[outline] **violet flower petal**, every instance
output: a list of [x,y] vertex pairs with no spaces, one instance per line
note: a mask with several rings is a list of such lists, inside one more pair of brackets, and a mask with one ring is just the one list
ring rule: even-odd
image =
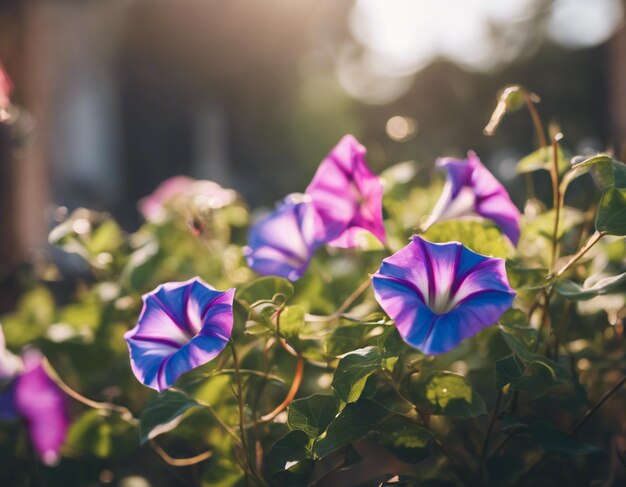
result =
[[49,377],[43,366],[43,357],[39,351],[32,349],[23,353],[25,369],[14,381],[14,398],[16,411],[25,421],[32,442],[35,450],[43,462],[48,465],[55,465],[60,460],[60,451],[70,425],[70,419],[66,396],[57,384]]
[[359,233],[370,232],[383,244],[386,239],[382,216],[382,202],[383,188],[379,179],[368,167],[365,160],[366,149],[351,135],[346,135],[321,163],[313,179],[305,191],[311,196],[315,209],[320,216],[323,230],[322,239],[333,247],[347,248],[356,247]]
[[455,242],[440,244],[430,243],[416,235],[407,246],[384,260],[379,270],[372,278],[375,296],[380,305],[395,322],[400,335],[410,345],[428,354],[444,353],[453,349],[463,340],[473,336],[484,328],[496,322],[511,305],[516,293],[509,286],[503,260],[480,255]]
[[160,392],[172,386],[177,379],[184,373],[208,362],[217,356],[226,346],[232,333],[234,288],[221,293],[197,278],[184,282],[176,282],[164,284],[144,296],[144,305],[138,320],[138,325],[124,335],[129,348],[132,369],[137,379],[145,385]]
[[441,195],[430,217],[424,226],[426,228],[437,221],[476,214],[490,220],[494,221],[513,244],[517,245],[520,234],[520,212],[511,200],[509,195],[504,187],[488,170],[481,162],[474,152],[469,152],[466,160],[461,160],[450,158],[442,158],[437,161],[437,166],[443,168],[447,171],[447,178]]
[[249,231],[248,240],[248,246],[244,249],[249,267],[261,275],[273,275],[287,278],[294,281],[300,278],[305,271],[315,250],[321,245],[319,231],[320,227],[319,218],[309,199],[305,195],[288,195],[277,209],[254,224]]

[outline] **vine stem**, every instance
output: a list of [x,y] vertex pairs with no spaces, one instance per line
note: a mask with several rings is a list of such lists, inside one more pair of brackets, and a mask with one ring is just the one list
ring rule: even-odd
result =
[[43,358],[43,367],[47,374],[63,392],[75,400],[95,409],[105,410],[119,413],[124,420],[131,424],[136,424],[137,420],[127,408],[110,403],[94,401],[80,394],[64,382],[46,358]]
[[621,380],[616,383],[600,400],[597,404],[588,410],[585,414],[574,426],[569,432],[569,436],[572,437],[576,435],[577,433],[591,417],[605,402],[623,386],[626,382],[626,375]]
[[307,315],[307,319],[310,321],[324,322],[328,321],[332,321],[339,318],[369,287],[371,282],[369,276],[364,282],[360,284],[358,288],[354,290],[352,294],[347,298],[333,314],[326,316],[311,315]]
[[182,467],[191,466],[202,462],[212,457],[213,451],[209,450],[195,456],[187,458],[176,458],[172,457],[152,439],[148,442],[151,447],[160,458],[168,464],[175,467]]
[[547,147],[547,142],[543,126],[538,112],[535,106],[535,101],[538,101],[538,97],[534,95],[535,100],[533,100],[533,94],[524,91],[526,105],[531,117],[539,143],[540,147],[543,148]]
[[490,438],[494,427],[497,416],[498,411],[502,398],[503,394],[502,389],[499,389],[495,404],[494,409],[491,415],[488,427],[486,432],[481,451],[479,463],[479,476],[483,477],[484,473],[485,465]]
[[[609,398],[615,394],[626,382],[626,375],[621,379],[608,391],[604,395],[598,402],[597,404],[590,408],[576,424],[571,429],[568,434],[570,438],[575,436],[578,432]],[[523,485],[526,479],[545,461],[546,457],[542,453],[537,459],[522,476],[517,484]]]
[[304,359],[300,356],[298,356],[296,367],[292,384],[285,398],[275,409],[261,417],[260,420],[263,422],[271,421],[273,419],[280,413],[289,406],[295,397],[299,389],[303,377],[304,363]]
[[562,138],[562,134],[558,133],[554,138],[552,144],[552,163],[550,171],[553,194],[553,204],[555,211],[555,220],[552,241],[552,249],[550,269],[554,268],[558,254],[558,250],[559,246],[558,241],[558,234],[560,219],[561,202],[562,200],[560,195],[559,180],[558,155],[559,142]]
[[588,240],[586,244],[562,267],[551,277],[555,279],[558,279],[579,260],[606,234],[603,232],[596,231]]
[[229,343],[231,350],[233,361],[233,365],[235,372],[235,377],[237,388],[237,396],[239,415],[240,439],[246,464],[251,473],[254,473],[249,457],[245,426],[244,425],[244,403],[243,390],[240,372],[239,360],[235,346],[231,339]]

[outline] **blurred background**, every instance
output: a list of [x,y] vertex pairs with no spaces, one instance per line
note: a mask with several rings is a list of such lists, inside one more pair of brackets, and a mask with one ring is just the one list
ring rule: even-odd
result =
[[303,191],[321,159],[345,133],[353,133],[369,149],[368,159],[375,172],[403,160],[413,160],[429,171],[438,155],[460,156],[472,148],[509,188],[516,203],[524,200],[524,186],[515,175],[515,162],[536,147],[531,120],[524,112],[506,118],[494,138],[481,134],[494,107],[498,90],[508,83],[521,83],[542,97],[539,109],[544,121],[558,123],[565,135],[564,144],[572,154],[612,149],[619,154],[626,140],[626,2],[620,0],[362,0],[338,2],[331,0],[226,0],[0,0],[0,59],[15,84],[13,102],[22,110],[17,123],[1,128],[0,141],[0,288],[11,289],[18,266],[35,258],[30,249],[43,247],[54,216],[81,206],[109,211],[130,231],[141,223],[136,203],[166,178],[178,174],[211,179],[241,192],[253,207],[272,204],[288,192]]

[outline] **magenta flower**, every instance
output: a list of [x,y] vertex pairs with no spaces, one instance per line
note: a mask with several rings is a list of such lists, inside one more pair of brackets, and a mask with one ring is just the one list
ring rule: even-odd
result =
[[[4,380],[11,379],[4,392],[0,394],[0,418],[10,420],[19,417],[25,422],[30,439],[37,454],[46,465],[54,465],[59,462],[61,449],[71,422],[68,409],[67,398],[61,389],[50,377],[44,368],[44,357],[37,349],[29,349],[25,351],[21,360],[3,347],[0,353],[3,358],[0,364],[0,368],[7,367],[0,371]],[[4,338],[0,329],[3,346]],[[14,374],[11,378],[10,372]]]
[[511,200],[509,194],[499,181],[493,176],[481,162],[475,153],[470,151],[466,160],[459,160],[451,158],[440,158],[436,164],[447,171],[447,178],[441,195],[430,217],[424,226],[424,230],[437,221],[473,215],[478,215],[491,220],[497,225],[513,244],[517,245],[520,234],[520,212]]
[[193,202],[214,209],[221,208],[232,203],[236,198],[234,191],[226,189],[213,181],[203,180],[196,180],[187,176],[179,175],[165,180],[156,188],[152,194],[140,200],[138,204],[139,210],[147,221],[161,222],[167,214],[167,207],[180,202],[188,207]]
[[314,252],[321,244],[323,230],[320,219],[308,196],[294,194],[286,197],[276,210],[263,218],[251,227],[248,237],[248,246],[244,249],[249,267],[262,275],[274,275],[284,277],[294,281],[300,278],[305,271]]
[[0,62],[0,122],[4,121],[10,117],[7,111],[11,104],[10,97],[13,90],[13,86],[11,81],[4,69]]
[[356,247],[358,235],[363,232],[370,232],[383,244],[386,239],[382,216],[382,199],[383,189],[380,180],[368,167],[365,160],[366,149],[351,135],[345,135],[320,165],[313,179],[305,191],[310,196],[314,206],[321,219],[323,234],[322,239],[331,246],[345,248]]
[[197,278],[184,282],[172,282],[161,285],[151,292],[143,296],[144,305],[136,326],[124,335],[130,351],[131,367],[137,379],[145,385],[160,392],[172,386],[177,379],[184,373],[208,362],[214,358],[224,349],[231,337],[233,322],[233,311],[232,307],[235,290],[218,291]]
[[427,354],[437,354],[447,352],[454,348],[463,340],[473,336],[486,327],[496,322],[512,304],[515,294],[509,285],[503,260],[484,256],[473,252],[457,242],[438,244],[428,242],[415,235],[407,246],[384,260],[379,270],[372,278],[375,297],[387,314],[393,319],[400,334],[407,343]]

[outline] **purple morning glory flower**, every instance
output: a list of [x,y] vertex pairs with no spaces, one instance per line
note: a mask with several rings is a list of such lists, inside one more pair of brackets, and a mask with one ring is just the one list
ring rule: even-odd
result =
[[[0,419],[9,420],[19,417],[25,422],[31,441],[36,452],[43,462],[48,465],[57,464],[60,458],[60,451],[70,425],[70,419],[67,398],[58,385],[50,378],[43,365],[44,357],[37,349],[29,349],[24,352],[21,359],[4,348],[4,337],[0,328],[0,335],[2,344],[0,368],[9,364],[13,376],[9,376],[9,369],[5,368],[2,371],[4,380],[11,379],[6,388],[0,395]],[[19,361],[17,367],[15,361]]]
[[284,277],[294,281],[300,278],[306,269],[314,252],[321,244],[323,229],[321,225],[320,218],[312,204],[309,196],[293,194],[286,197],[276,210],[255,223],[250,229],[248,237],[248,246],[244,249],[248,265],[260,275],[274,275]]
[[379,179],[368,167],[365,160],[366,149],[351,135],[345,135],[320,165],[313,179],[305,191],[310,196],[314,206],[321,219],[324,242],[331,246],[343,248],[356,247],[358,235],[365,231],[370,232],[383,244],[386,239],[382,216],[382,202],[383,188]]
[[35,349],[25,351],[23,357],[25,370],[16,377],[13,390],[16,411],[25,421],[35,450],[44,463],[48,465],[55,465],[60,460],[60,450],[66,436],[70,423],[66,396],[59,387],[49,376],[46,372],[43,365],[43,356]]
[[184,373],[208,362],[217,356],[226,346],[231,336],[233,323],[233,311],[232,307],[235,290],[218,291],[202,281],[198,277],[185,282],[174,282],[163,284],[143,296],[144,304],[136,326],[125,334],[131,358],[131,367],[137,379],[145,385],[160,392],[172,386],[177,379]]
[[387,314],[393,319],[400,334],[407,343],[427,354],[437,354],[447,352],[454,348],[463,340],[473,336],[484,328],[496,322],[512,304],[515,294],[509,285],[503,260],[484,256],[471,251],[458,242],[439,244],[431,243],[415,235],[408,245],[383,261],[379,270],[372,278],[375,297]]
[[439,158],[436,164],[447,171],[447,178],[441,195],[430,217],[424,226],[425,229],[437,221],[477,214],[496,223],[513,244],[517,245],[520,234],[520,212],[511,200],[509,194],[499,181],[495,178],[481,162],[475,153],[470,151],[465,161],[451,158]]

